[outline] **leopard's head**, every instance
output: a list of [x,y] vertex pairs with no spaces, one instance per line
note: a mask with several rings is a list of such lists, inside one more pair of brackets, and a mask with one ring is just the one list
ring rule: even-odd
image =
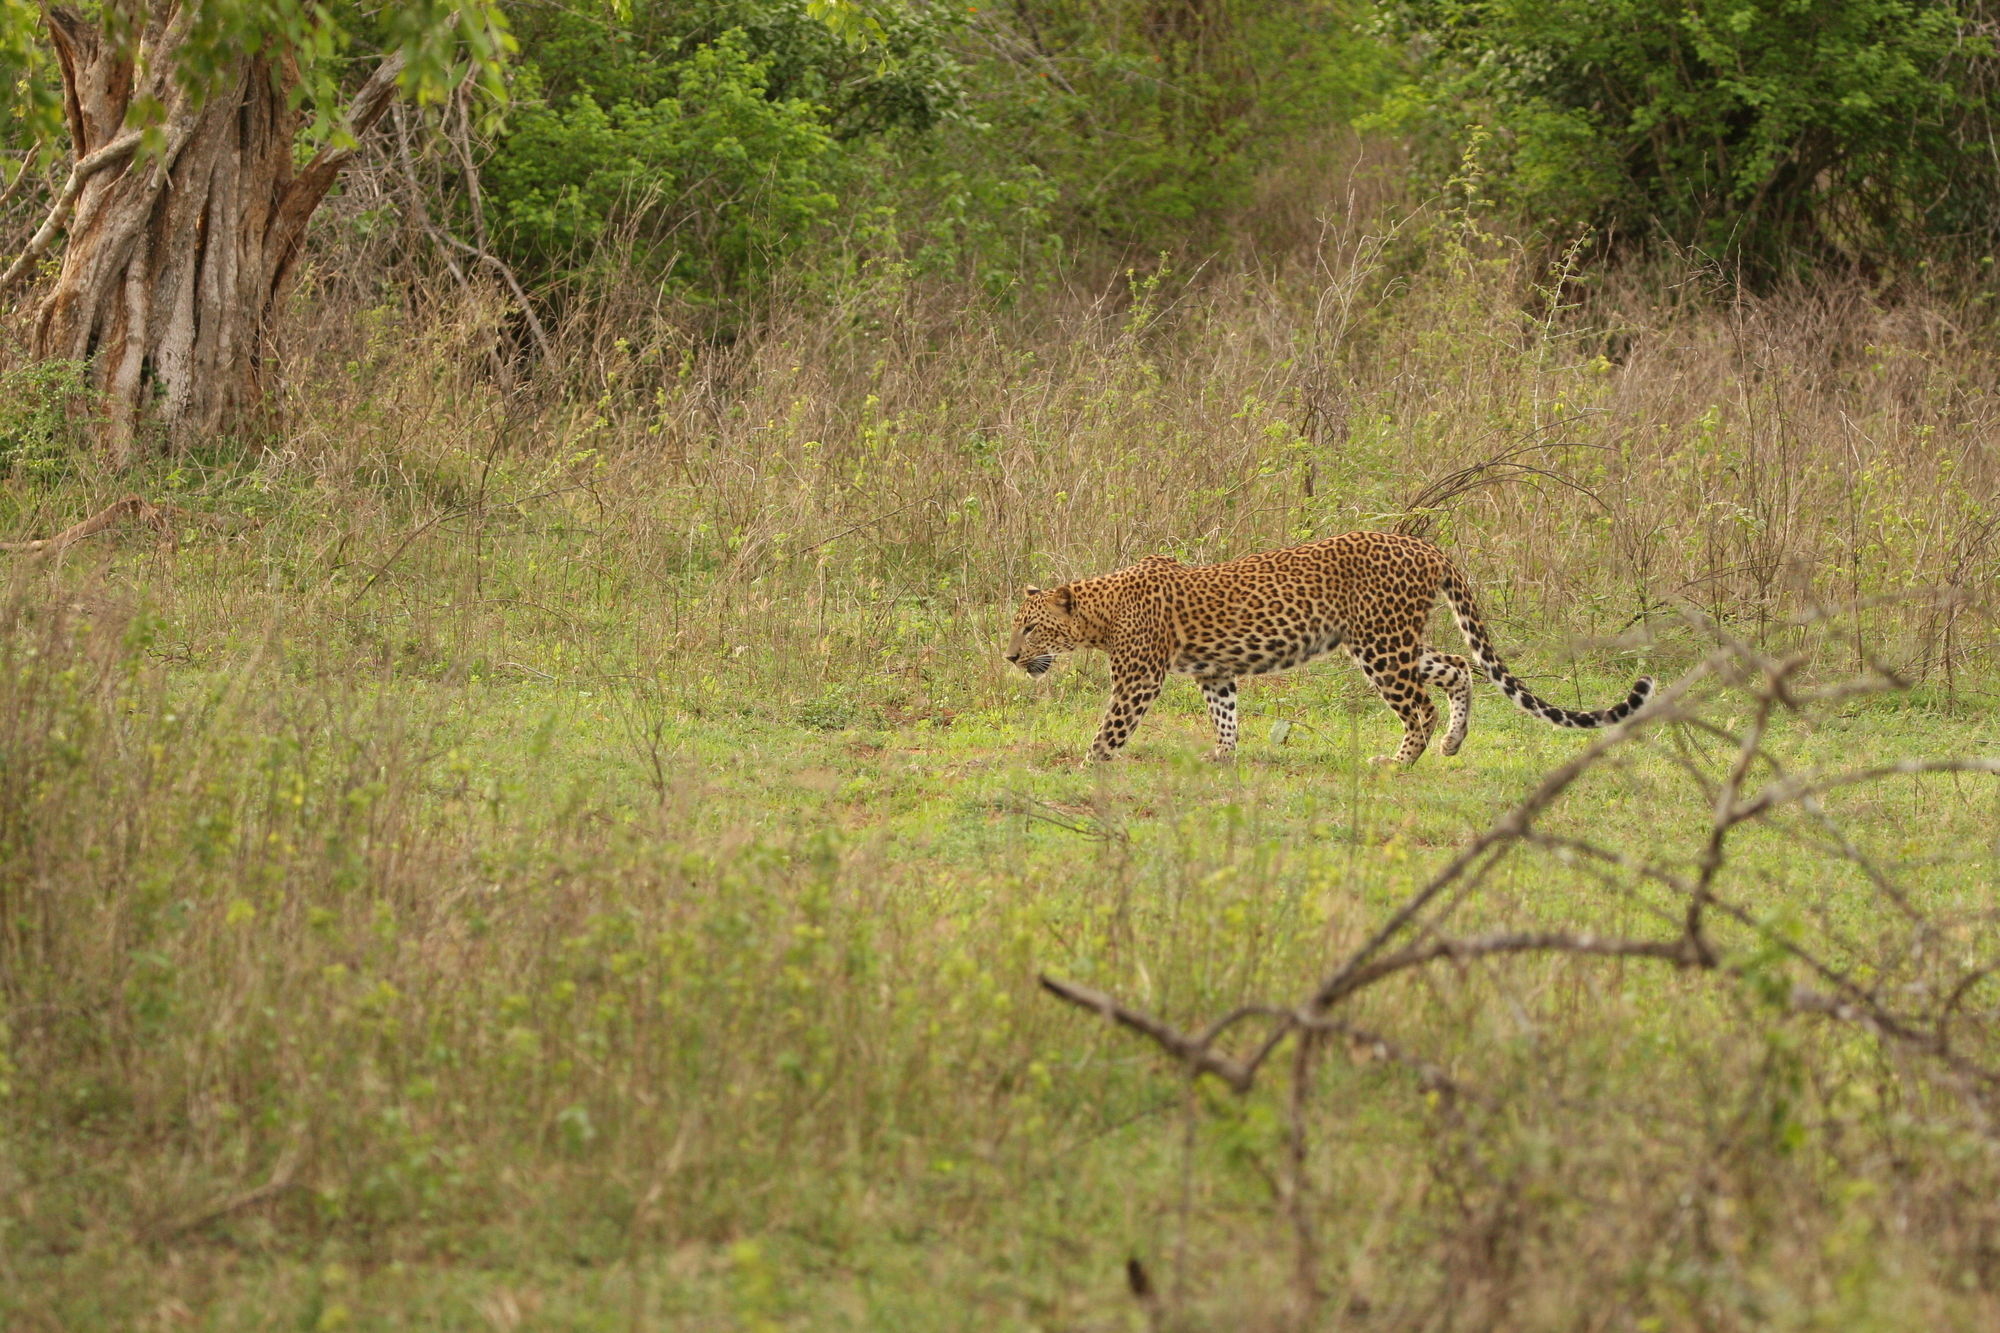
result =
[[1074,593],[1066,585],[1046,590],[1029,587],[1017,613],[1007,657],[1008,662],[1018,665],[1032,677],[1040,677],[1051,668],[1057,653],[1072,651],[1077,646],[1073,631]]

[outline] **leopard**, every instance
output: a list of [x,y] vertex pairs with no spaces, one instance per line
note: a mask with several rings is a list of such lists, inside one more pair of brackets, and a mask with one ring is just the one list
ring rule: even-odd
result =
[[[1029,586],[1018,608],[1006,659],[1036,679],[1048,673],[1059,654],[1085,649],[1104,650],[1110,658],[1112,695],[1089,752],[1093,760],[1110,760],[1130,740],[1170,674],[1191,676],[1203,693],[1216,739],[1212,759],[1232,758],[1239,740],[1238,680],[1292,669],[1341,649],[1356,665],[1405,727],[1398,750],[1371,762],[1407,768],[1427,751],[1438,721],[1430,690],[1442,691],[1450,709],[1440,752],[1454,756],[1467,738],[1474,678],[1482,675],[1522,709],[1560,728],[1595,729],[1615,725],[1641,710],[1655,690],[1651,677],[1640,677],[1622,702],[1594,712],[1568,709],[1540,698],[1509,671],[1494,647],[1465,575],[1442,549],[1418,537],[1394,532],[1356,531],[1208,565],[1190,565],[1160,553],[1114,573],[1043,588]],[[1430,611],[1442,594],[1470,655],[1444,652],[1424,642]]]

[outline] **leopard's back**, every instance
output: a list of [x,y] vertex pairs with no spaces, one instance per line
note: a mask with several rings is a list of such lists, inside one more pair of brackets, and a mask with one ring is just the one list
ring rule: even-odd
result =
[[1166,584],[1175,669],[1210,667],[1245,675],[1288,669],[1357,638],[1415,649],[1450,562],[1439,549],[1418,539],[1393,533],[1355,532],[1207,566],[1178,566],[1153,575]]

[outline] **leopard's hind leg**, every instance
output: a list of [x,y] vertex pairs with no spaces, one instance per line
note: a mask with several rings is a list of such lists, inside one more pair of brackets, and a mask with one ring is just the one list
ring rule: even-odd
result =
[[1426,648],[1418,664],[1418,674],[1425,683],[1441,688],[1447,695],[1449,712],[1446,732],[1440,747],[1441,754],[1448,756],[1456,754],[1463,744],[1468,730],[1472,698],[1471,683],[1475,672],[1471,664],[1465,657]]
[[1371,763],[1412,765],[1423,753],[1435,728],[1437,711],[1428,695],[1418,661],[1407,661],[1405,652],[1369,645],[1349,645],[1346,651],[1362,670],[1383,700],[1403,720],[1405,732],[1402,742],[1393,756],[1375,756]]

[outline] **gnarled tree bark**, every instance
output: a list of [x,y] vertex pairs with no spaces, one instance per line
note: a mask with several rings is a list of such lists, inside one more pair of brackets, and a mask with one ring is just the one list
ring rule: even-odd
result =
[[[244,56],[226,68],[201,99],[174,79],[175,56],[185,37],[191,6],[166,0],[150,6],[136,47],[114,42],[73,10],[52,6],[45,18],[62,77],[75,166],[42,231],[0,282],[11,279],[69,223],[60,271],[33,324],[37,356],[87,361],[106,404],[105,449],[118,467],[133,461],[141,416],[151,414],[175,441],[205,436],[254,412],[262,403],[273,364],[272,326],[298,260],[308,221],[354,153],[329,147],[296,169],[293,154],[305,115],[293,102],[300,74],[288,57]],[[381,117],[394,97],[404,58],[391,54],[376,68],[348,109],[348,129],[357,139]],[[165,107],[159,138],[149,144],[127,126],[129,111],[143,98]]]

